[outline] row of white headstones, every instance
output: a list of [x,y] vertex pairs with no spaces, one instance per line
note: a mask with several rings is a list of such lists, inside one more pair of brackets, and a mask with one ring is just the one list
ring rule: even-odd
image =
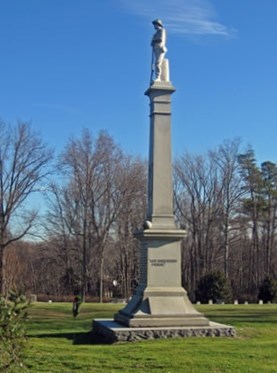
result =
[[[208,303],[209,305],[218,304],[225,304],[225,302],[221,301],[219,301],[215,303],[214,304],[213,300],[209,300]],[[267,304],[271,304],[271,302],[270,301],[266,303],[263,302],[263,300],[259,300],[258,303],[260,305]],[[238,305],[239,303],[239,301],[238,300],[234,300],[234,305]],[[200,305],[201,303],[202,302],[198,301],[197,300],[196,305]],[[246,301],[243,303],[240,304],[244,304],[246,305],[250,303],[247,301]]]

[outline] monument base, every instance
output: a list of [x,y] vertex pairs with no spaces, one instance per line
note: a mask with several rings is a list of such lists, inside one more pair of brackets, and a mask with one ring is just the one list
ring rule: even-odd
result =
[[201,313],[196,310],[190,302],[184,289],[180,287],[172,288],[148,288],[144,289],[139,286],[134,295],[125,308],[119,311],[114,317],[114,321],[125,327],[138,328],[167,327],[201,326],[209,326],[209,320]]
[[234,337],[236,334],[234,327],[213,322],[209,322],[209,326],[193,326],[149,327],[145,327],[135,328],[125,327],[111,319],[95,319],[93,322],[93,332],[98,338],[98,340],[104,343],[127,342],[131,342],[150,339],[182,338],[191,337]]

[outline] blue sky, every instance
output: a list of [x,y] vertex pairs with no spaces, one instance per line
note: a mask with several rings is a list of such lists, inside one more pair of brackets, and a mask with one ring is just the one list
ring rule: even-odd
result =
[[0,0],[0,116],[2,120],[13,123],[18,119],[31,122],[47,142],[59,152],[71,135],[79,136],[84,127],[90,128],[96,135],[100,129],[106,129],[126,151],[146,158],[148,154],[149,113],[148,98],[143,95],[149,84],[151,56],[150,42],[153,32],[152,20],[158,18],[163,20],[168,33],[167,56],[170,62],[170,78],[177,91],[172,97],[172,121],[173,151],[175,155],[183,152],[202,153],[219,145],[226,139],[240,137],[244,145],[251,144],[255,150],[259,161],[270,160],[277,163],[276,143],[277,139],[277,55],[276,51],[277,39],[276,22],[277,0],[102,0]]

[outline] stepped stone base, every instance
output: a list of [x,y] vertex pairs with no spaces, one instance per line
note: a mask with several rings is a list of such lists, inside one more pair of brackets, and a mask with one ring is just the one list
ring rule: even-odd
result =
[[95,319],[93,322],[93,333],[99,337],[104,343],[125,342],[132,342],[141,340],[152,339],[178,338],[195,337],[234,337],[236,333],[235,329],[231,326],[210,322],[208,326],[190,326],[182,327],[178,326],[172,327],[146,327],[134,328],[126,327],[110,319]]

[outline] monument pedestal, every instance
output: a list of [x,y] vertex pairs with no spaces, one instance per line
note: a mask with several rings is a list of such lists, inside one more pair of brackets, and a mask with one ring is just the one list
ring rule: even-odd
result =
[[140,280],[134,295],[127,305],[114,316],[114,320],[94,320],[93,327],[94,332],[108,342],[121,341],[130,341],[149,338],[164,338],[196,336],[232,336],[236,333],[232,327],[211,322],[202,314],[197,311],[188,299],[186,290],[181,286],[181,241],[186,234],[185,230],[177,229],[174,221],[173,208],[172,173],[171,148],[171,94],[176,90],[169,81],[154,82],[145,93],[150,99],[150,135],[148,185],[148,204],[147,219],[144,225],[144,229],[135,234],[141,246]]
[[125,308],[115,315],[115,321],[123,325],[130,327],[159,327],[182,326],[206,326],[210,323],[201,313],[197,312],[188,299],[185,289],[181,287],[181,255],[180,242],[186,231],[174,229],[159,229],[151,228],[137,233],[136,237],[140,240],[141,244],[140,283],[134,295]]

